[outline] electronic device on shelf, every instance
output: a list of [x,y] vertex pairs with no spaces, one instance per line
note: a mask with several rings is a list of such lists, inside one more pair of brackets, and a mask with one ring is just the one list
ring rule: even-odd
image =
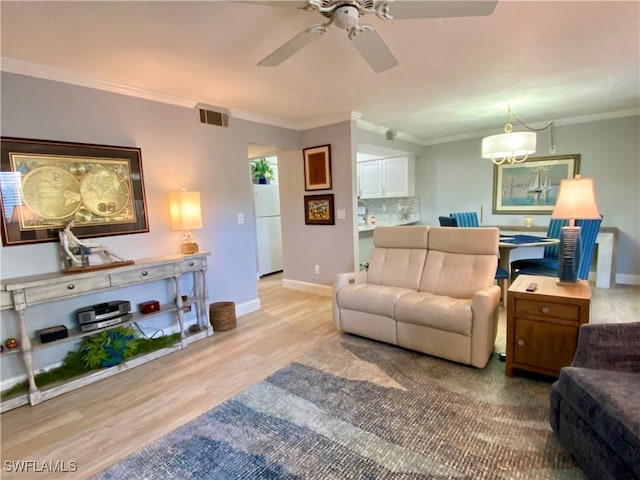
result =
[[76,313],[77,320],[81,331],[86,332],[108,327],[130,320],[132,316],[130,313],[131,309],[131,305],[129,301],[119,300],[101,303],[80,309]]

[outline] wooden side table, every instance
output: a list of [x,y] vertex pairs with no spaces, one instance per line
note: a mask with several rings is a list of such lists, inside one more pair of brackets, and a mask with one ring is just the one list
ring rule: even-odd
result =
[[[588,282],[582,281],[575,287],[557,286],[557,278],[525,275],[520,275],[508,290],[507,323],[506,376],[513,376],[514,369],[525,370],[552,376],[558,376],[561,367],[570,365],[575,354],[579,325],[589,322],[591,291]],[[527,287],[532,283],[537,283],[537,289],[533,292],[526,292]]]

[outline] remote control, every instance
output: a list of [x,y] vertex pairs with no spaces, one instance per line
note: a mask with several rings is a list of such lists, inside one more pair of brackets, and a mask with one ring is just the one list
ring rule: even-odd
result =
[[526,289],[527,292],[534,292],[537,288],[537,284],[535,283],[531,283]]

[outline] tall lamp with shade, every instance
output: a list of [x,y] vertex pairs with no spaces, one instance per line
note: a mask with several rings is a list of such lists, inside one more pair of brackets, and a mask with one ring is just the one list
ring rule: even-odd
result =
[[560,242],[558,269],[559,285],[568,286],[576,286],[578,282],[578,271],[580,264],[581,250],[580,227],[575,225],[575,219],[601,219],[596,200],[593,179],[583,178],[576,174],[574,179],[561,180],[560,188],[557,201],[551,217],[558,219],[569,219],[569,225],[562,227]]
[[181,246],[181,254],[193,254],[199,252],[199,245],[194,241],[191,230],[202,228],[202,221],[200,201],[200,192],[194,191],[188,191],[184,190],[169,193],[170,226],[172,230],[178,230],[183,231],[183,242]]

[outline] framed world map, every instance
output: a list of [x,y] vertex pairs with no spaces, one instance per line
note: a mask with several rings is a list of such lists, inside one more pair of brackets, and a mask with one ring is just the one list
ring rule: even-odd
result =
[[74,234],[80,238],[145,232],[149,231],[147,216],[141,160],[141,152],[139,148],[2,137],[1,142],[0,175],[0,188],[2,204],[2,238],[4,246],[53,241],[58,241],[58,233],[69,221],[74,220]]

